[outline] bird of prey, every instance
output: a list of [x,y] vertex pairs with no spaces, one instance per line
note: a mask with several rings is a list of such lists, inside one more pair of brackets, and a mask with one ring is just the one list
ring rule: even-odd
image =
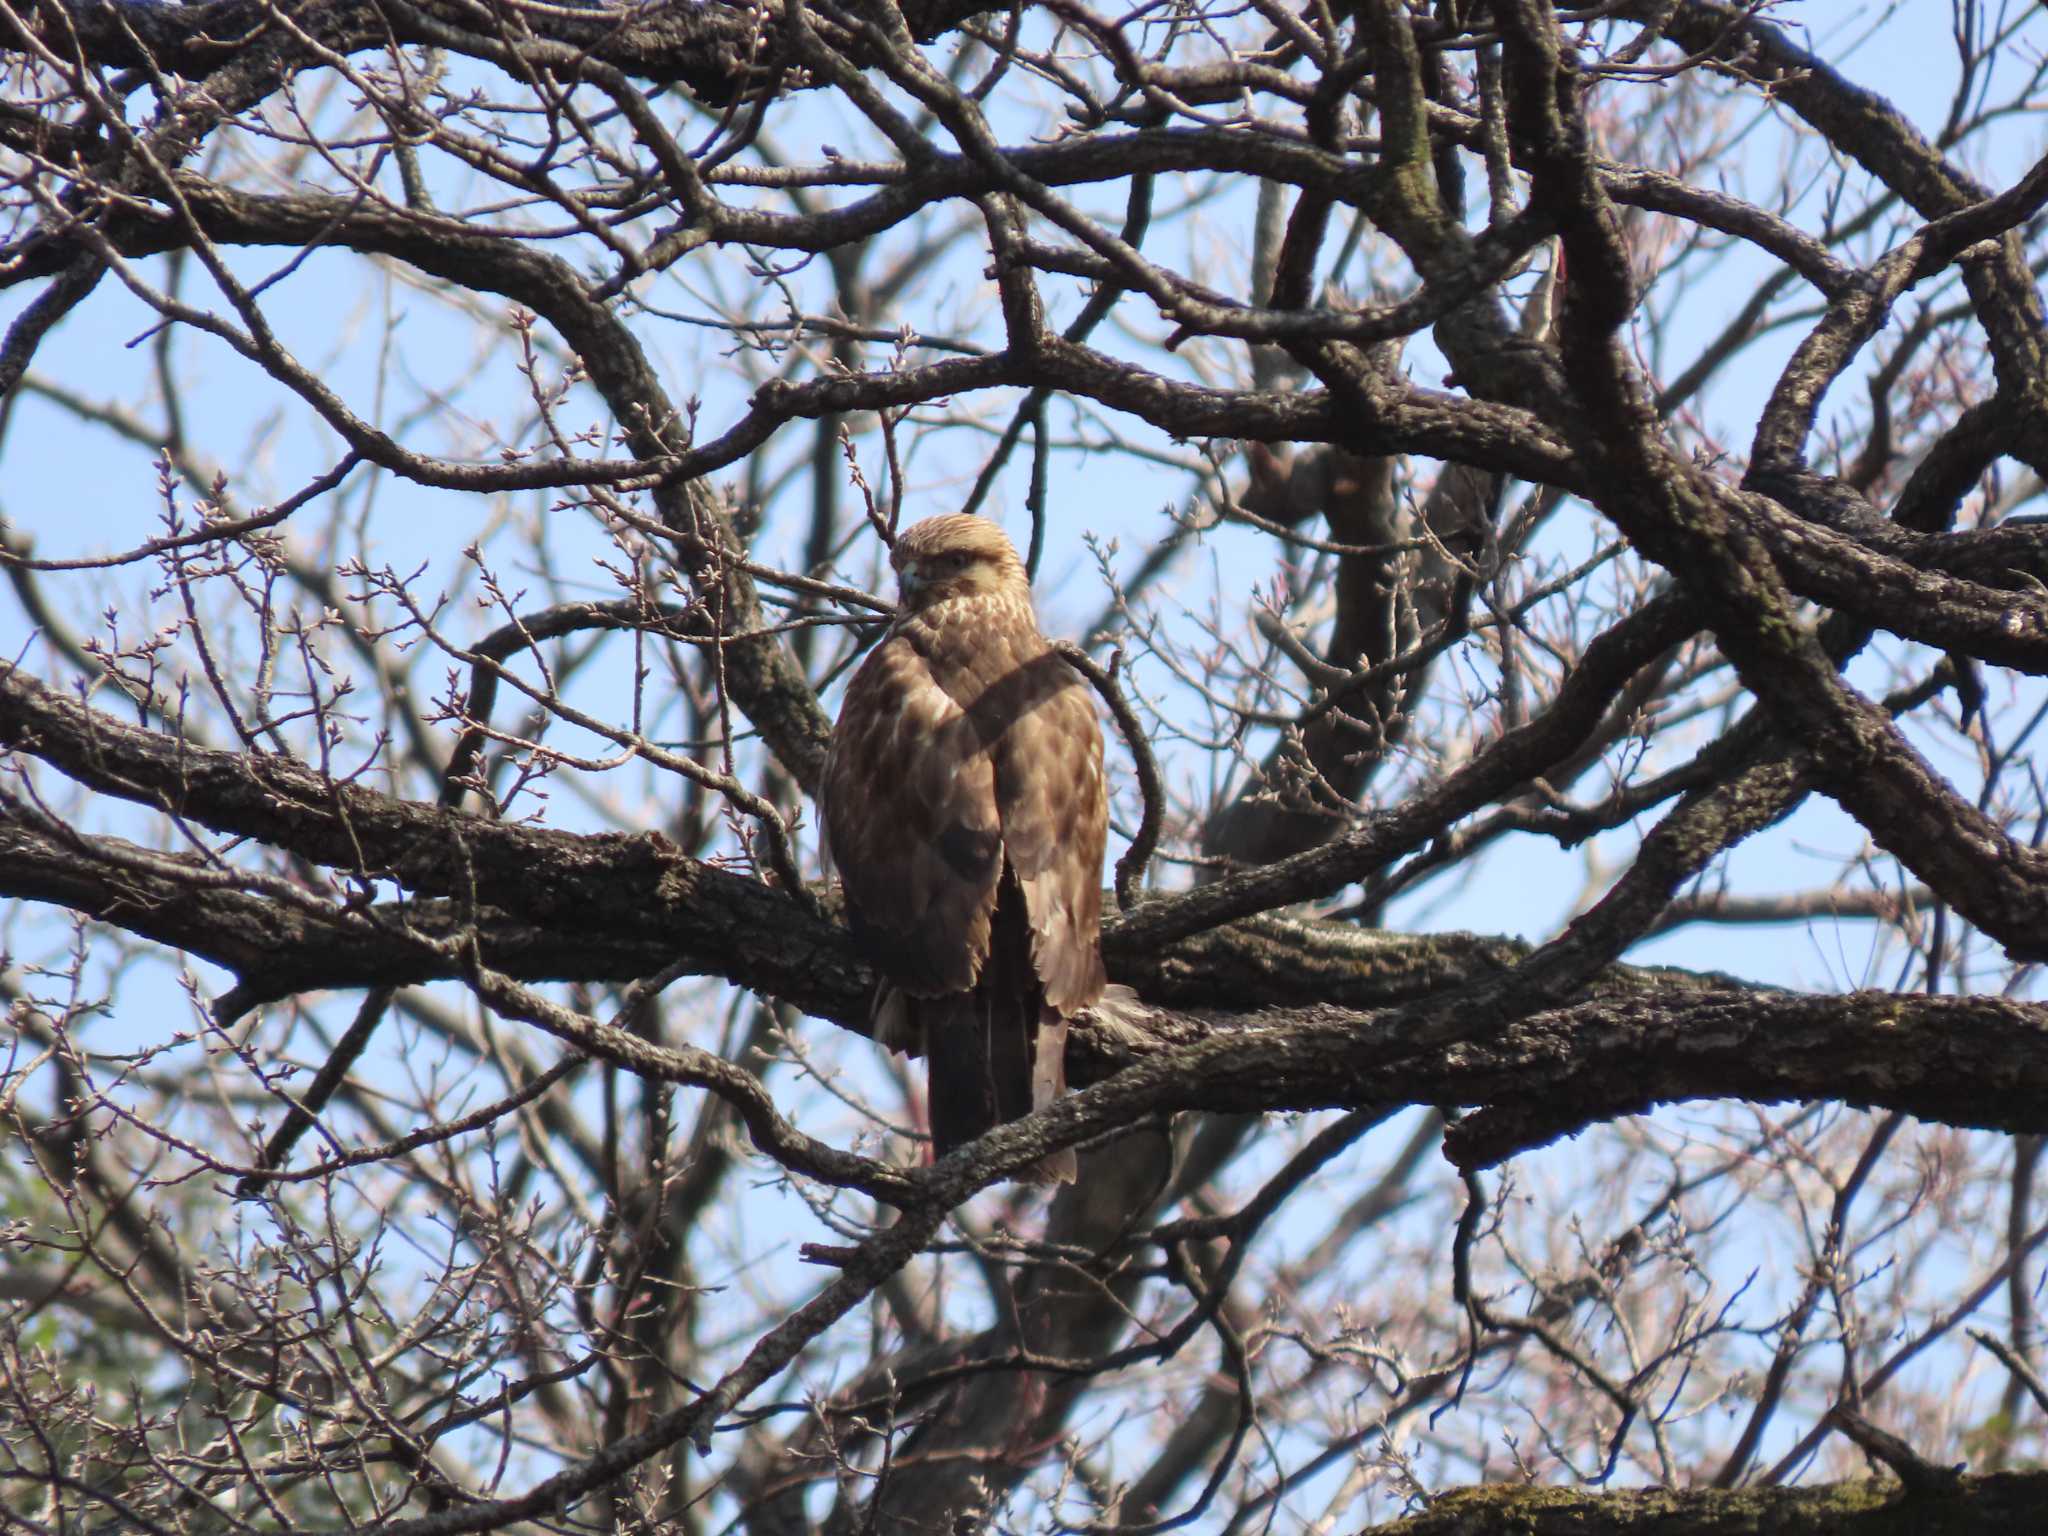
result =
[[[927,1056],[929,1110],[935,1157],[1048,1103],[1064,1089],[1064,1046],[1068,1020],[1100,999],[1106,985],[1098,938],[1107,811],[1101,732],[1089,687],[1040,634],[1023,563],[997,525],[976,515],[928,518],[900,534],[891,553],[902,596],[895,621],[852,678],[839,717],[825,776],[824,823],[856,938],[881,977],[874,1004],[875,1038],[897,1050]],[[1071,1181],[1074,1155],[1068,1150],[1045,1159],[1029,1178]]]

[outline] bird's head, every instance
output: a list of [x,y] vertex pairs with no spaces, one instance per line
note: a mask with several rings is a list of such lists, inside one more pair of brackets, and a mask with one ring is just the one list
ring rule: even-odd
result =
[[899,535],[890,558],[897,573],[904,608],[913,611],[955,598],[996,595],[1028,597],[1028,576],[1013,545],[995,523],[972,514],[947,514],[923,520]]

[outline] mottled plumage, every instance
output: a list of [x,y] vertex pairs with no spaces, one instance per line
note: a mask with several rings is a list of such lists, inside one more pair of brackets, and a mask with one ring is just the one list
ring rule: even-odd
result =
[[[1098,936],[1107,809],[1100,728],[1088,688],[1038,631],[1023,564],[999,527],[974,515],[927,519],[900,534],[891,557],[903,592],[897,620],[848,685],[827,769],[824,802],[828,838],[856,936],[883,978],[876,1002],[876,1037],[895,1049],[928,1055],[931,1120],[936,1156],[1052,1100],[1063,1088],[1066,1021],[1101,998],[1105,981]],[[1072,1178],[1073,1160],[1067,1153],[1039,1171],[1042,1177]]]

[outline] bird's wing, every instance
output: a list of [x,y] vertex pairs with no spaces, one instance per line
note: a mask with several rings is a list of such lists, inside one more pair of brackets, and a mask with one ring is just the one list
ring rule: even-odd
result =
[[992,764],[965,712],[937,684],[924,657],[900,636],[891,636],[873,651],[850,683],[828,760],[824,800],[826,825],[855,933],[888,982],[916,996],[970,990],[988,953],[991,917],[1002,867],[1002,844]]
[[1099,948],[1102,861],[1106,839],[1107,800],[1100,726],[1088,688],[1066,663],[1049,651],[1023,671],[1030,680],[1026,698],[995,746],[995,787],[1004,847],[1026,902],[1036,972],[1051,1008],[1066,1017],[1096,1001],[1106,981]]

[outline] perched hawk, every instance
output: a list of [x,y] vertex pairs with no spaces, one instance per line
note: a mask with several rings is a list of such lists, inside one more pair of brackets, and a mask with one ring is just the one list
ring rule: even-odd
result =
[[[936,1156],[1049,1102],[1063,1090],[1066,1021],[1101,998],[1106,983],[1098,937],[1107,810],[1101,733],[1089,689],[1039,634],[1023,563],[998,526],[977,516],[955,514],[928,519],[901,533],[891,554],[902,594],[898,617],[848,685],[825,773],[824,820],[856,937],[883,978],[875,1003],[875,1037],[895,1049],[928,1057],[930,1117]],[[1045,1160],[1037,1177],[1071,1181],[1075,1162],[1070,1151]]]

